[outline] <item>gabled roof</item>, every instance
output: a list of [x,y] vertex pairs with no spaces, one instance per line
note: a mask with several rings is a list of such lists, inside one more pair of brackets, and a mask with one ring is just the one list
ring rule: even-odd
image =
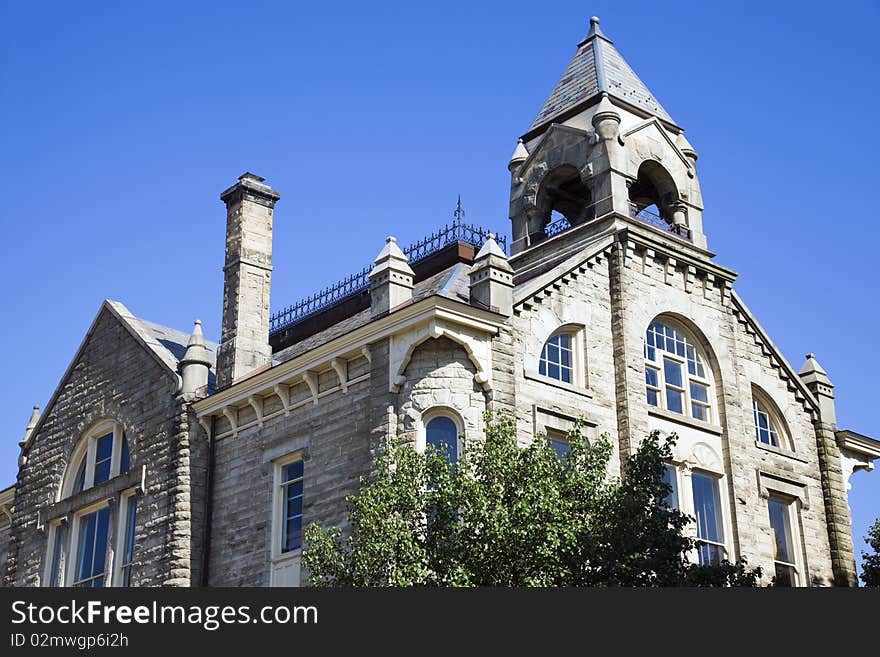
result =
[[555,120],[565,120],[567,114],[577,108],[588,106],[599,99],[603,93],[655,116],[671,124],[675,122],[623,58],[610,40],[599,30],[599,19],[593,16],[588,36],[578,44],[578,49],[533,122],[526,134],[530,134]]
[[[100,319],[105,313],[109,313],[117,319],[146,351],[155,358],[167,373],[179,380],[178,365],[186,350],[189,334],[137,318],[120,302],[105,299],[91,325],[38,421],[31,431],[22,445],[22,451],[26,452],[52,407],[79,360]],[[206,342],[209,358],[214,362],[217,349],[217,344]],[[209,375],[213,378],[213,366]]]

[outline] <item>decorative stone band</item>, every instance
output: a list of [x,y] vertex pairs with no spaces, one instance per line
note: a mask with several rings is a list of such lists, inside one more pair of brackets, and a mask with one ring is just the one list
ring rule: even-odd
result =
[[[223,418],[230,428],[217,435],[215,439],[231,436],[281,414],[287,415],[304,404],[317,404],[325,397],[339,393],[346,394],[352,386],[370,378],[369,372],[348,380],[348,362],[362,357],[372,364],[370,344],[388,338],[392,344],[388,365],[390,392],[397,392],[405,382],[404,373],[415,348],[424,341],[433,338],[446,337],[463,346],[476,370],[475,380],[486,392],[492,389],[491,341],[504,322],[504,318],[494,313],[439,296],[432,296],[380,318],[290,360],[260,372],[193,404],[201,426],[210,437],[212,417]],[[318,372],[334,372],[338,382],[335,386],[319,390]],[[290,394],[291,388],[304,383],[310,391],[310,397],[292,402]],[[270,414],[264,413],[265,401],[274,395],[280,399],[281,409]],[[255,418],[242,425],[239,421],[239,409],[254,409],[246,415]]]

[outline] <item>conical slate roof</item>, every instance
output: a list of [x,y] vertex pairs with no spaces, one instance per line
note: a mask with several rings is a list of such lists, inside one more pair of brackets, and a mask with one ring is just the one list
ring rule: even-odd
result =
[[669,123],[675,123],[670,116],[622,57],[613,44],[600,30],[598,18],[592,16],[590,30],[586,38],[578,45],[578,49],[530,127],[527,134],[561,117],[570,111],[606,93],[635,107],[648,112]]

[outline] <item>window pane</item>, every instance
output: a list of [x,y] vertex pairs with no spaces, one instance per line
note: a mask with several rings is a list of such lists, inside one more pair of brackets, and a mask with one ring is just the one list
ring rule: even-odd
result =
[[670,465],[664,465],[662,481],[672,488],[664,500],[669,507],[678,509],[679,507],[677,483],[676,472],[674,467]]
[[285,525],[285,534],[283,548],[283,552],[299,549],[302,545],[302,516],[287,519]]
[[693,401],[691,405],[692,416],[693,418],[707,422],[710,421],[709,414],[709,410],[707,406],[703,406]]
[[774,532],[774,560],[792,563],[794,561],[793,556],[791,535],[789,519],[789,505],[781,500],[771,497],[768,501],[769,513],[771,526]]
[[567,333],[563,333],[558,336],[558,342],[561,348],[571,351],[571,335]]
[[110,477],[110,470],[112,454],[113,438],[113,434],[111,433],[97,439],[95,448],[96,454],[94,477],[94,484],[98,484],[102,482],[107,481]]
[[297,479],[302,478],[304,473],[304,465],[303,460],[299,459],[283,466],[282,481],[285,482]]
[[647,385],[655,388],[659,386],[658,377],[659,372],[652,368],[646,366],[645,373],[646,383]]
[[80,492],[84,489],[85,477],[86,458],[87,454],[84,454],[75,478],[72,490],[72,494]]
[[123,434],[122,441],[120,463],[120,474],[124,474],[129,472],[130,466],[130,454],[127,439]]
[[561,350],[561,365],[566,368],[571,368],[572,363],[571,360],[571,356],[572,354],[570,350]]
[[555,379],[560,380],[560,372],[559,367],[555,362],[550,362],[549,365],[548,376]]
[[543,376],[547,376],[546,359],[546,353],[542,354],[542,359],[539,364],[539,374]]
[[781,587],[794,587],[796,583],[796,572],[793,567],[785,564],[775,563],[775,571],[774,586]]
[[674,361],[664,358],[664,372],[666,383],[680,388],[683,387],[681,365]]
[[667,410],[678,413],[683,413],[683,394],[680,392],[667,387],[666,392]]
[[654,406],[658,406],[658,395],[657,391],[648,389],[647,392],[647,400],[648,404]]
[[[109,507],[106,507],[80,518],[76,580],[88,579],[96,576],[103,575],[106,558],[110,513]],[[89,582],[89,586],[103,586],[103,577],[99,577],[97,581]]]
[[705,543],[698,546],[698,558],[700,565],[719,565],[724,557],[724,551],[722,547],[718,545]]
[[62,555],[62,548],[66,539],[67,533],[67,527],[66,523],[62,523],[56,526],[54,534],[54,541],[51,566],[49,585],[53,587],[59,586],[61,581]]
[[570,450],[570,445],[567,440],[556,438],[550,438],[549,441],[550,445],[560,459],[564,458],[568,454]]
[[692,475],[692,485],[698,537],[715,542],[723,542],[723,533],[720,514],[720,502],[717,479],[711,476],[695,472]]
[[[448,462],[452,463],[457,460],[458,437],[455,423],[448,417],[441,416],[433,419],[427,424],[426,431],[426,447],[432,447],[442,452],[445,456]],[[554,378],[559,378],[557,369],[557,376]]]
[[708,403],[708,387],[702,384],[698,383],[690,382],[690,388],[691,398],[694,400],[699,401],[704,403]]

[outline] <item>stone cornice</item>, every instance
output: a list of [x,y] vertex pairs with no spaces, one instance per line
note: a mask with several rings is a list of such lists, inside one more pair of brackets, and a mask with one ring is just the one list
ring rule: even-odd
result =
[[[365,355],[362,351],[372,342],[407,332],[420,325],[427,324],[462,327],[471,331],[489,336],[494,335],[505,320],[503,316],[440,296],[432,296],[418,302],[398,309],[382,317],[296,357],[242,380],[211,396],[194,403],[193,407],[203,425],[207,426],[207,416],[222,414],[231,407],[237,407],[251,404],[250,399],[262,395],[267,396],[277,394],[276,387],[293,385],[303,380],[307,373],[327,369],[342,371],[344,361]],[[351,386],[352,381],[347,381],[345,387]],[[312,395],[316,401],[320,396]],[[336,366],[331,365],[335,359]]]

